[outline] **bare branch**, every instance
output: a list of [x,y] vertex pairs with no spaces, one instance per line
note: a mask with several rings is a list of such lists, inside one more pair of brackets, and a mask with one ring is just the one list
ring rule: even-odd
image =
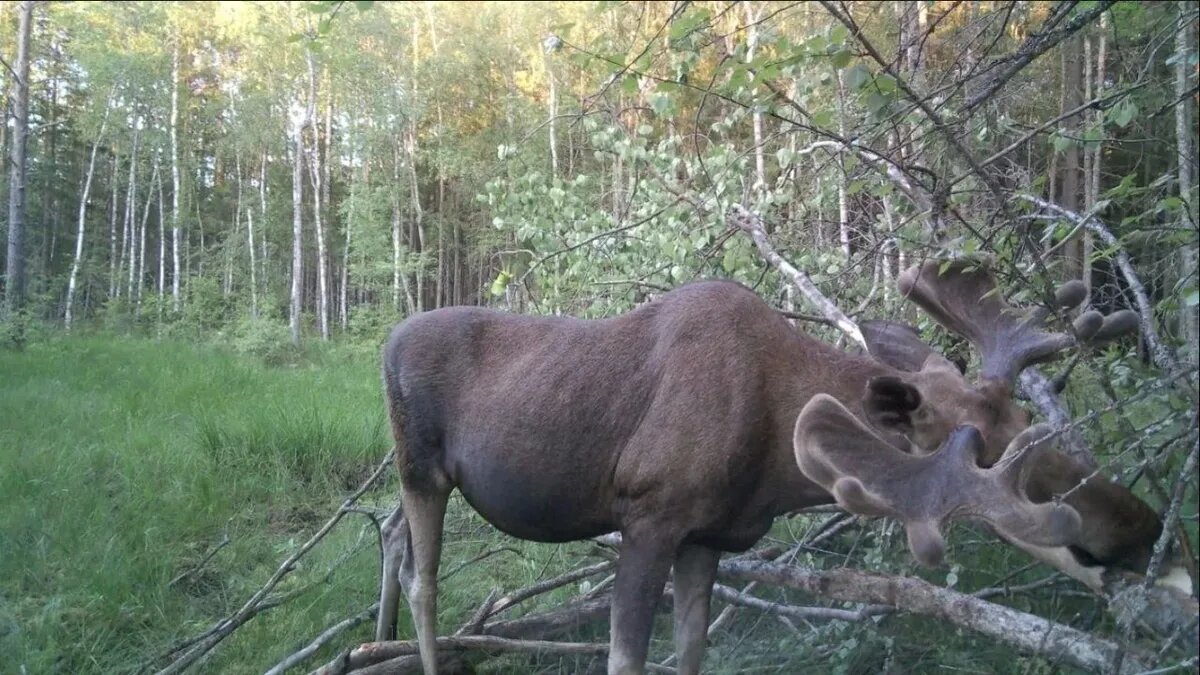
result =
[[[1112,6],[1116,4],[1115,0],[1104,0],[1057,28],[1048,25],[1049,30],[1032,34],[1017,50],[1013,55],[1001,59],[982,70],[991,70],[1002,62],[1008,63],[992,76],[966,99],[965,106],[968,110],[973,109],[990,98],[994,93],[1039,56],[1064,40],[1100,16]],[[1052,20],[1056,22],[1062,18],[1061,14],[1052,14]]]
[[[979,633],[1028,652],[1040,654],[1088,670],[1102,670],[1110,665],[1118,649],[1116,644],[1064,625],[912,578],[875,574],[848,569],[816,570],[757,561],[724,561],[719,568],[721,576],[742,581],[752,580],[796,589],[841,601],[888,605],[902,611],[938,618]],[[1134,672],[1145,669],[1141,655],[1130,654],[1122,672]]]
[[1156,365],[1169,375],[1174,375],[1180,372],[1180,365],[1171,352],[1161,340],[1153,323],[1154,312],[1144,285],[1140,279],[1125,248],[1113,233],[1096,218],[1094,214],[1081,215],[1044,199],[1027,193],[1017,193],[1016,197],[1041,208],[1052,212],[1084,227],[1098,236],[1108,246],[1116,251],[1115,257],[1117,265],[1130,288],[1136,302],[1140,320],[1140,329]]
[[265,675],[282,675],[285,671],[298,665],[309,658],[334,638],[343,632],[373,619],[378,608],[378,602],[363,611],[331,626],[317,636],[308,644],[284,659],[267,671]]
[[731,222],[751,236],[763,257],[786,278],[828,319],[839,329],[866,351],[867,347],[866,341],[856,323],[847,316],[817,288],[808,275],[794,267],[774,250],[767,238],[761,217],[736,204],[730,208],[727,217]]

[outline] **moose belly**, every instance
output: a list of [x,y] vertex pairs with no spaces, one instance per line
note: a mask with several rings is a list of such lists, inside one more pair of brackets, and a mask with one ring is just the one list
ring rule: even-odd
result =
[[468,470],[452,470],[451,474],[467,502],[487,521],[505,533],[526,540],[553,543],[584,539],[616,530],[607,509],[598,507],[605,502],[599,498],[600,489],[582,476],[561,476],[546,468],[531,471],[504,461],[504,454],[483,459],[477,457]]

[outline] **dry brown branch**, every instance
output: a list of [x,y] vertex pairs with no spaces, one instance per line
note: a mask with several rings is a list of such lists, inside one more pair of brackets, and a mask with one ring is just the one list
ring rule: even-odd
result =
[[170,675],[183,672],[211,650],[240,626],[268,607],[280,603],[269,603],[268,595],[295,567],[297,562],[317,545],[336,526],[363,494],[379,480],[392,462],[395,452],[394,447],[386,455],[369,477],[350,495],[344,499],[338,509],[321,528],[284,560],[264,585],[235,613],[219,621],[204,632],[177,645],[166,652],[157,661],[183,652],[157,674]]
[[[720,565],[720,576],[741,581],[754,581],[788,587],[840,601],[888,605],[898,610],[937,618],[974,631],[1023,650],[1089,670],[1102,670],[1111,663],[1118,650],[1116,644],[1064,625],[912,578],[875,574],[850,569],[818,570],[753,561],[740,562],[728,561]],[[1145,668],[1142,655],[1130,654],[1121,672],[1136,672]]]

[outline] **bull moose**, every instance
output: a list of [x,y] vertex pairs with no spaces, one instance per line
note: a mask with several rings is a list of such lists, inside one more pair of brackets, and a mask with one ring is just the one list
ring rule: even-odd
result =
[[[745,551],[764,535],[778,515],[834,501],[855,514],[894,516],[906,525],[912,550],[921,562],[936,563],[942,554],[941,527],[954,518],[973,517],[1035,556],[1094,587],[1107,569],[1144,570],[1163,525],[1154,511],[1125,487],[1091,475],[1090,468],[1051,447],[1046,427],[1030,427],[1027,413],[1013,401],[1019,371],[1083,341],[1108,339],[1131,327],[1137,315],[1084,313],[1066,332],[1050,331],[1047,310],[1019,314],[999,296],[990,271],[963,261],[929,262],[905,271],[898,281],[903,294],[946,328],[970,340],[983,365],[972,381],[905,327],[887,323],[867,331],[870,354],[849,353],[806,336],[747,287],[724,280],[686,284],[621,316],[596,320],[522,316],[476,307],[452,307],[415,315],[396,327],[383,351],[383,374],[409,537],[385,551],[376,639],[390,639],[396,627],[401,561],[412,570],[403,587],[412,610],[424,672],[436,674],[437,576],[448,497],[455,487],[487,521],[511,536],[542,542],[567,542],[619,530],[622,536],[613,594],[608,673],[644,673],[653,614],[672,567],[675,646],[679,673],[698,673],[705,645],[711,593],[720,553]],[[1087,295],[1079,283],[1065,285],[1056,296],[1060,307],[1077,307]]]

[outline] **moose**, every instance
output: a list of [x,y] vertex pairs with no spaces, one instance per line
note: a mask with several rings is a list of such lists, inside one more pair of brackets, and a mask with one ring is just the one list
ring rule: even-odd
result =
[[[1054,449],[1047,426],[1030,426],[1028,414],[1015,403],[1014,385],[1021,370],[1083,342],[1109,339],[1134,325],[1137,315],[1085,313],[1060,333],[1050,329],[1050,311],[1019,312],[1001,298],[989,269],[965,261],[929,262],[906,270],[897,281],[903,294],[946,328],[966,338],[978,350],[982,365],[973,382],[905,325],[883,322],[866,329],[869,354],[853,354],[809,337],[747,287],[731,281],[700,281],[683,285],[621,316],[596,320],[516,315],[478,307],[451,307],[416,315],[396,327],[383,350],[383,375],[401,485],[402,540],[386,541],[376,639],[393,638],[401,589],[410,602],[423,670],[437,673],[437,576],[448,497],[455,487],[485,520],[511,536],[541,542],[567,542],[618,531],[622,534],[613,592],[608,673],[643,673],[656,605],[673,570],[674,646],[679,673],[698,673],[705,646],[711,594],[720,554],[749,550],[779,515],[833,502],[854,513],[902,520],[917,560],[934,565],[943,557],[942,527],[959,517],[981,521],[1003,538],[1089,585],[1098,586],[1107,571],[1144,571],[1163,525],[1155,512],[1126,488],[1093,475],[1089,467]],[[1060,308],[1078,306],[1087,297],[1081,283],[1061,287],[1055,297]]]

